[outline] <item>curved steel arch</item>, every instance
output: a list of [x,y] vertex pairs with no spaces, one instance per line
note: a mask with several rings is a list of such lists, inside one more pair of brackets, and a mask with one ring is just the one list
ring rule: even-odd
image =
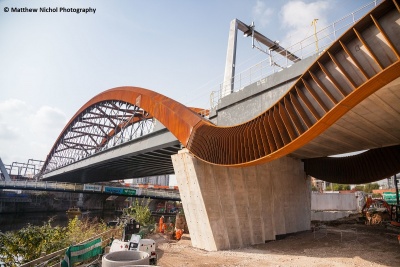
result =
[[100,101],[95,104],[87,106],[74,116],[66,126],[57,139],[45,163],[46,168],[50,165],[56,168],[93,154],[102,150],[108,146],[111,141],[114,145],[122,140],[127,138],[131,139],[135,136],[141,136],[152,131],[153,118],[140,108],[123,101],[110,99],[106,101]]
[[[135,131],[142,125],[152,121],[156,116],[168,128],[180,138],[188,134],[188,125],[194,120],[201,118],[195,114],[205,111],[198,108],[188,108],[171,99],[146,89],[131,87],[121,87],[108,90],[96,96],[89,101],[77,111],[64,128],[57,139],[45,161],[42,171],[43,174],[49,168],[54,169],[68,164],[100,151],[104,148],[122,132],[130,127],[136,127]],[[179,117],[179,115],[183,115],[182,119],[177,121],[174,117]],[[192,119],[187,120],[191,115]]]
[[[101,102],[113,100],[126,102],[141,108],[166,126],[189,151],[199,158],[211,164],[227,166],[249,166],[271,161],[288,154],[302,147],[327,129],[345,114],[366,98],[400,76],[400,43],[398,39],[400,27],[397,22],[400,18],[397,1],[385,1],[360,20],[325,51],[294,84],[284,96],[269,109],[254,119],[239,125],[228,127],[219,127],[214,125],[183,105],[165,96],[143,88],[133,87],[121,87],[108,90],[94,97],[79,110],[64,129],[58,141],[72,122],[89,107]],[[58,142],[53,147],[46,162],[57,147]]]

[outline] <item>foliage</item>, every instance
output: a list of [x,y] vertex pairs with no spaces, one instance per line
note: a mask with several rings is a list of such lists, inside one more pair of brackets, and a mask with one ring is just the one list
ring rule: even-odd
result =
[[314,191],[318,191],[317,187],[314,185],[312,185],[311,190]]
[[[350,190],[350,185],[344,184],[333,184],[333,191],[349,190]],[[326,191],[331,191],[332,189],[331,185],[330,187],[329,185],[327,188],[326,186]]]
[[67,234],[66,232],[67,239],[71,245],[79,243],[105,231],[107,227],[105,223],[101,221],[99,221],[97,217],[93,218],[92,220],[86,217],[86,218],[80,220],[77,215],[69,221],[67,228]]
[[6,266],[15,267],[38,258],[43,254],[48,254],[59,250],[83,241],[103,232],[106,230],[106,224],[97,220],[97,218],[91,220],[87,218],[81,221],[76,216],[74,219],[70,220],[67,227],[52,227],[51,224],[52,219],[40,226],[34,226],[29,224],[25,227],[17,231],[13,232],[0,233],[0,261],[6,262]]
[[357,191],[363,191],[364,190],[364,186],[362,185],[356,185],[354,189]]
[[154,223],[154,219],[151,215],[151,211],[149,207],[150,199],[143,199],[140,203],[137,198],[135,200],[130,207],[124,209],[123,214],[126,216],[134,218],[134,219],[142,225],[147,225],[152,224]]
[[51,219],[42,226],[33,226],[29,224],[24,228],[15,232],[8,232],[0,234],[0,260],[8,264],[6,266],[13,267],[40,257],[43,253],[47,254],[66,247],[67,243],[65,239],[65,227],[51,227]]
[[379,184],[377,183],[369,183],[364,186],[364,190],[362,190],[366,193],[372,193],[372,190],[377,189],[379,189]]
[[360,191],[364,191],[366,193],[372,193],[372,190],[379,189],[379,184],[377,183],[370,183],[363,185],[359,185],[355,186],[355,190]]

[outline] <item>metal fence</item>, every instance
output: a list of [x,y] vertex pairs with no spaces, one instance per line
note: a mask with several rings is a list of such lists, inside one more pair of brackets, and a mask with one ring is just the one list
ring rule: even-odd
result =
[[[50,253],[32,261],[20,265],[20,267],[37,267],[41,266],[56,267],[61,266],[60,262],[63,257],[64,257],[65,253],[68,248],[64,248],[55,252]],[[119,229],[111,229],[107,231],[93,237],[87,240],[81,242],[78,244],[82,244],[100,237],[102,238],[102,247],[103,249],[111,242],[113,237],[118,230]]]

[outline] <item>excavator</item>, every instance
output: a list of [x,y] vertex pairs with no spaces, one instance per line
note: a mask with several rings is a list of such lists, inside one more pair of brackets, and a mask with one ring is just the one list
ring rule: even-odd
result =
[[366,224],[369,225],[380,224],[384,221],[391,221],[391,225],[395,226],[400,227],[400,215],[399,217],[400,210],[400,206],[396,205],[389,205],[385,200],[381,199],[374,199],[371,197],[367,197],[366,202],[363,207],[362,212],[363,215],[366,219]]
[[366,224],[369,225],[381,224],[382,222],[383,221],[387,220],[391,220],[392,216],[392,209],[391,207],[385,200],[381,199],[373,199],[371,196],[367,197],[366,202],[363,207],[362,212],[363,215],[366,219]]

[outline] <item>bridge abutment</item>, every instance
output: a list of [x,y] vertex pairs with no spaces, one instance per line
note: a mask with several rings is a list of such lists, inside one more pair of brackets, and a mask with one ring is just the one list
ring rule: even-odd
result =
[[304,172],[302,161],[292,158],[284,157],[272,162],[250,167],[237,168],[211,165],[196,158],[185,149],[172,156],[172,159],[184,210],[190,233],[193,247],[213,251],[231,249],[262,243],[269,240],[275,240],[276,236],[310,229],[311,211],[311,189],[310,180]]

